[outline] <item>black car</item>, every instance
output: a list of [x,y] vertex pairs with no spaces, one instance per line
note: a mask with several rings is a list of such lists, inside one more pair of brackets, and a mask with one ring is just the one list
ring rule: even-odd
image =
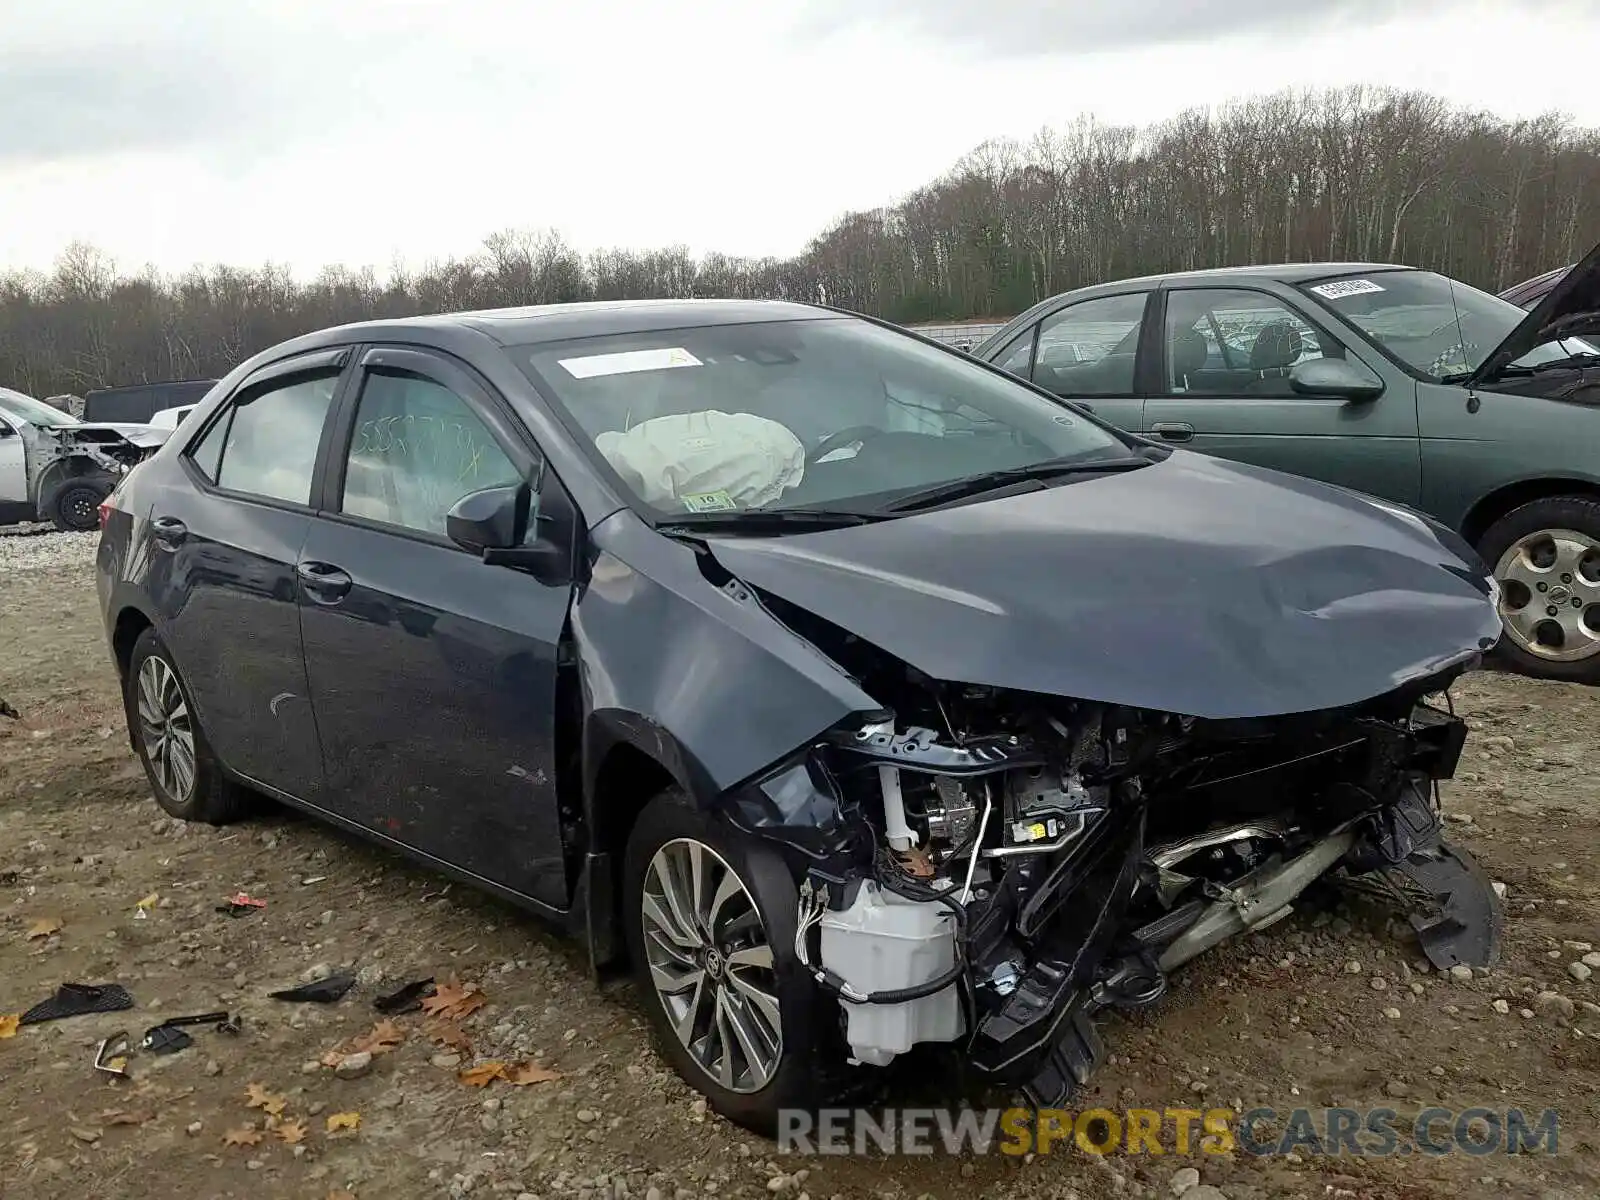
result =
[[1530,310],[1548,295],[1568,273],[1574,264],[1570,264],[1546,272],[1521,282],[1499,293],[1499,297],[1526,310]]
[[1407,510],[1309,481],[1159,446],[1117,430],[990,366],[895,328],[834,310],[785,303],[706,301],[557,306],[345,326],[293,340],[241,365],[106,502],[97,581],[132,738],[160,805],[178,817],[221,823],[269,796],[401,850],[560,924],[584,940],[595,969],[630,962],[666,1056],[727,1115],[758,1129],[906,1053],[956,1055],[981,1076],[1057,1104],[1099,1059],[1094,1012],[1155,1002],[1171,970],[1224,938],[1278,919],[1322,876],[1382,883],[1440,966],[1494,959],[1499,909],[1481,870],[1441,838],[1434,783],[1454,771],[1465,726],[1434,700],[1494,642],[1500,628],[1487,569],[1453,533]]
[[138,384],[91,390],[84,395],[84,420],[94,422],[148,423],[156,413],[169,409],[198,403],[216,382],[214,378]]

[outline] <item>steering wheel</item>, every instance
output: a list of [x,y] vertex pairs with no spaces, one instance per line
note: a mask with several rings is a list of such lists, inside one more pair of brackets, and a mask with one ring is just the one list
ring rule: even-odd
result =
[[838,430],[824,438],[807,456],[808,465],[817,463],[829,454],[853,443],[884,435],[887,431],[875,426],[857,425]]

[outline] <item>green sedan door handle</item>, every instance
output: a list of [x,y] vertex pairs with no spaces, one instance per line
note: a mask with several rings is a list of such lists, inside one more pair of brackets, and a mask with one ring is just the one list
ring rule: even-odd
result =
[[1184,422],[1158,422],[1151,426],[1152,432],[1168,442],[1186,442],[1193,439],[1195,431],[1191,424]]

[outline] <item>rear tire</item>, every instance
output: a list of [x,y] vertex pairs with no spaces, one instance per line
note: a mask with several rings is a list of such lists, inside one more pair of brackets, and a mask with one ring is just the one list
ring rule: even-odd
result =
[[197,717],[190,692],[171,655],[153,627],[145,629],[137,639],[131,654],[124,689],[125,710],[131,737],[158,803],[170,815],[183,820],[219,824],[231,823],[249,814],[254,805],[250,795],[226,776],[210,748]]
[[1574,495],[1543,498],[1520,506],[1496,521],[1482,536],[1477,549],[1501,585],[1501,611],[1506,630],[1493,654],[1505,666],[1537,678],[1600,685],[1600,500]]
[[[796,959],[793,950],[799,894],[789,869],[775,852],[693,807],[682,793],[672,789],[656,798],[641,813],[631,833],[624,858],[623,919],[635,979],[660,1050],[686,1082],[703,1093],[717,1113],[764,1136],[774,1136],[782,1109],[811,1109],[827,1096],[826,1067],[837,1062],[824,1025],[837,1006],[822,996]],[[674,880],[688,880],[697,857],[703,885],[699,892],[709,916],[704,922],[683,915],[663,889]],[[679,891],[680,903],[697,894],[690,886]],[[770,1051],[771,1063],[761,1065],[762,1051]],[[660,983],[680,990],[663,993]]]
[[109,493],[108,488],[92,483],[74,480],[62,486],[55,494],[50,503],[50,518],[58,530],[65,532],[89,532],[97,529],[99,524],[98,507]]

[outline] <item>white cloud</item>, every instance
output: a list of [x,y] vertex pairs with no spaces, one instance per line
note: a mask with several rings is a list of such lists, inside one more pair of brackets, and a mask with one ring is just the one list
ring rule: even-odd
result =
[[[341,4],[254,0],[0,0],[0,114],[0,266],[45,266],[71,238],[92,240],[127,266],[280,260],[307,274],[324,263],[377,264],[467,253],[496,228],[557,226],[578,246],[685,244],[735,253],[793,253],[840,212],[885,202],[925,182],[986,136],[1027,134],[1089,111],[1109,121],[1152,121],[1188,107],[1284,88],[1362,83],[1421,88],[1507,116],[1560,109],[1600,126],[1600,103],[1582,72],[1556,66],[1551,47],[1600,44],[1600,10],[1564,0],[1435,3],[1381,23],[1338,23],[1329,14],[1393,11],[1389,0],[1344,0],[1319,23],[1231,18],[1227,39],[1182,41],[1192,29],[1133,20],[1146,0],[1090,0],[1055,6],[1035,42],[1025,37],[1036,0],[994,0],[962,13],[888,1],[842,9],[831,0],[698,1],[558,0],[342,0]],[[1163,38],[1126,36],[1104,13],[1163,31]],[[1229,0],[1229,12],[1249,14],[1256,6]]]

